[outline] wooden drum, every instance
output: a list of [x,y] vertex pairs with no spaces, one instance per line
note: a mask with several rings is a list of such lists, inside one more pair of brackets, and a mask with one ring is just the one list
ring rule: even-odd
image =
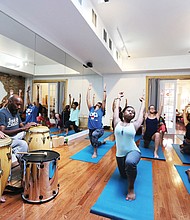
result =
[[40,150],[50,150],[50,132],[48,127],[44,126],[37,126],[35,127],[31,127],[27,133],[26,136],[26,140],[28,144],[28,149],[29,151]]
[[0,197],[1,197],[5,188],[7,184],[8,178],[10,174],[11,164],[11,147],[12,139],[10,137],[6,136],[5,138],[1,139],[0,140]]

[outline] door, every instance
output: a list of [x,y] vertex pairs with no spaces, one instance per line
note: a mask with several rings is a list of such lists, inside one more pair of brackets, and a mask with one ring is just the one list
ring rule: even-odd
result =
[[175,80],[161,80],[160,83],[160,88],[164,93],[164,105],[163,109],[162,116],[164,116],[167,128],[169,134],[173,134],[175,133],[176,123],[176,95],[177,81]]
[[48,115],[50,118],[50,113],[52,112],[56,113],[58,110],[58,104],[57,89],[57,83],[48,83]]

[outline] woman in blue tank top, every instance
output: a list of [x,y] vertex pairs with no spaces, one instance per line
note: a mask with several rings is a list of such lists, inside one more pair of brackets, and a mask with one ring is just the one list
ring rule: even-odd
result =
[[128,180],[128,192],[126,198],[126,200],[134,200],[135,198],[134,185],[137,174],[137,165],[141,158],[141,154],[139,149],[136,144],[134,139],[136,132],[141,125],[143,121],[144,103],[144,98],[140,99],[142,103],[138,117],[134,122],[131,122],[132,118],[133,120],[135,116],[135,111],[133,107],[131,106],[126,106],[123,110],[123,119],[122,121],[119,117],[119,111],[120,101],[123,96],[123,92],[120,92],[116,101],[115,105],[113,119],[114,117],[114,131],[116,142],[116,158],[118,167],[121,177],[129,179]]

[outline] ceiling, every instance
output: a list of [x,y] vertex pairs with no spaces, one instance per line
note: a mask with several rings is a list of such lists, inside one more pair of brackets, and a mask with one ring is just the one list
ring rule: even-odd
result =
[[[114,43],[117,49],[124,56],[123,63],[132,61],[130,60],[145,59],[149,63],[149,58],[181,56],[182,57],[190,56],[190,30],[189,26],[190,22],[190,1],[186,0],[120,0],[109,0],[109,3],[102,0],[90,0],[93,7],[99,18],[101,18],[106,30]],[[93,63],[93,70],[102,75],[110,73],[123,73],[128,72],[127,69],[122,70],[105,47],[73,4],[71,0],[63,0],[51,1],[41,0],[35,0],[31,1],[19,0],[15,1],[7,0],[0,3],[0,10],[17,20],[68,53],[83,64],[89,61]],[[85,0],[82,0],[82,4],[85,4]]]

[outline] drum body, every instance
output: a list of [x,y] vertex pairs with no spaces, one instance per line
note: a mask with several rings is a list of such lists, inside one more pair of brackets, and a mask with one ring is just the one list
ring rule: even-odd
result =
[[26,136],[26,141],[28,144],[28,149],[29,151],[40,150],[49,150],[50,148],[50,135],[49,128],[45,126],[38,126],[34,127],[31,127],[27,133]]
[[0,139],[0,196],[2,196],[4,190],[7,184],[8,178],[10,174],[11,164],[11,152],[12,150],[10,146],[12,142],[12,139],[8,137],[7,137],[3,139]]
[[28,154],[23,156],[24,162],[24,171],[25,169],[24,176],[24,191],[22,195],[23,200],[24,200],[30,203],[41,203],[46,202],[52,199],[57,195],[59,190],[58,177],[58,159],[60,159],[60,154],[54,151],[50,150],[40,150],[36,151],[32,151],[36,153],[45,152],[47,152],[47,156],[41,155],[32,155]]

